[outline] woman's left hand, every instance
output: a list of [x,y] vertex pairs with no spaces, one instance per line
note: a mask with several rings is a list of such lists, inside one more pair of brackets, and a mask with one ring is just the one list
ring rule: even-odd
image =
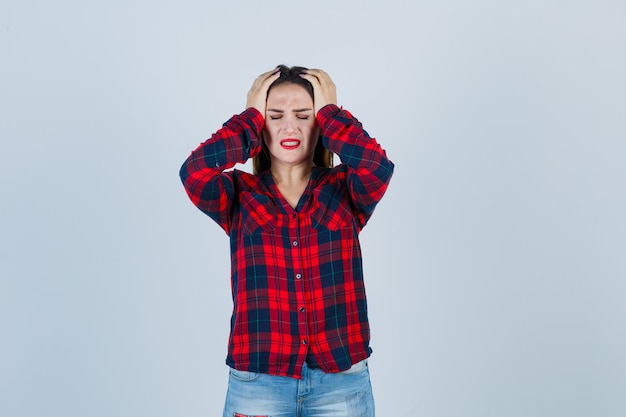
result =
[[315,114],[317,114],[321,108],[329,104],[337,104],[336,87],[329,75],[325,71],[318,69],[309,69],[302,73],[301,77],[307,80],[312,84],[314,92],[314,100]]

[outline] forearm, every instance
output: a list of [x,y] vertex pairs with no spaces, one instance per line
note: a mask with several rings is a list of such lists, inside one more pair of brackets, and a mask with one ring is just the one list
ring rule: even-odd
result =
[[263,124],[263,117],[257,109],[247,109],[239,115],[235,115],[229,120],[215,133],[193,151],[183,164],[180,170],[180,177],[187,193],[194,204],[203,211],[215,218],[217,214],[226,211],[232,198],[233,189],[231,177],[222,173],[238,163],[244,163],[251,157],[255,156],[261,149],[261,132]]
[[231,168],[238,163],[243,163],[258,153],[261,146],[260,132],[263,125],[263,117],[256,109],[247,109],[243,113],[234,116],[220,129],[193,151],[183,164],[180,170],[180,177],[187,191],[192,194],[196,194],[196,189],[204,184],[225,170]]
[[328,105],[319,110],[317,116],[318,122],[322,130],[322,139],[325,147],[338,155],[341,161],[349,167],[350,177],[348,179],[352,194],[357,203],[367,211],[367,206],[374,205],[382,198],[393,173],[394,165],[388,158],[385,152],[375,139],[370,137],[356,118],[348,111],[333,105]]

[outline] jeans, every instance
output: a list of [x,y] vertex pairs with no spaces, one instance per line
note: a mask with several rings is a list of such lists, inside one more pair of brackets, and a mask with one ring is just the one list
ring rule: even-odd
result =
[[223,417],[247,417],[251,416],[284,417],[374,417],[374,404],[367,360],[355,364],[347,371],[336,373],[325,373],[319,369],[311,369],[305,363],[301,379],[242,371],[231,369]]

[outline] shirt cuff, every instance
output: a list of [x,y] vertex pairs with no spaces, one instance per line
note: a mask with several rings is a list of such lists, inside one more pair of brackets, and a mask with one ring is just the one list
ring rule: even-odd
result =
[[257,132],[261,131],[263,127],[265,122],[264,115],[257,109],[253,107],[249,107],[245,111],[241,113],[241,116],[244,116],[250,123],[254,127]]
[[318,124],[322,125],[330,118],[334,116],[342,110],[341,108],[334,104],[327,104],[318,111],[317,116]]

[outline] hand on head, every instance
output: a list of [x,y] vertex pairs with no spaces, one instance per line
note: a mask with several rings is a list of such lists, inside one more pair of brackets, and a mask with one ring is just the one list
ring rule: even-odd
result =
[[265,118],[265,113],[267,94],[269,88],[274,81],[279,78],[280,74],[279,67],[262,74],[256,78],[248,93],[247,98],[246,108],[256,108]]
[[318,69],[307,69],[304,73],[300,74],[301,77],[307,80],[312,84],[314,92],[314,97],[315,115],[323,107],[329,104],[337,104],[336,87],[330,76],[325,71]]
[[[337,104],[336,87],[329,75],[325,71],[318,69],[307,69],[298,75],[310,83],[313,88],[315,115],[323,107],[329,104]],[[265,116],[267,94],[269,89],[274,82],[279,78],[281,73],[279,67],[259,75],[253,83],[248,93],[247,98],[246,108],[255,108]]]

